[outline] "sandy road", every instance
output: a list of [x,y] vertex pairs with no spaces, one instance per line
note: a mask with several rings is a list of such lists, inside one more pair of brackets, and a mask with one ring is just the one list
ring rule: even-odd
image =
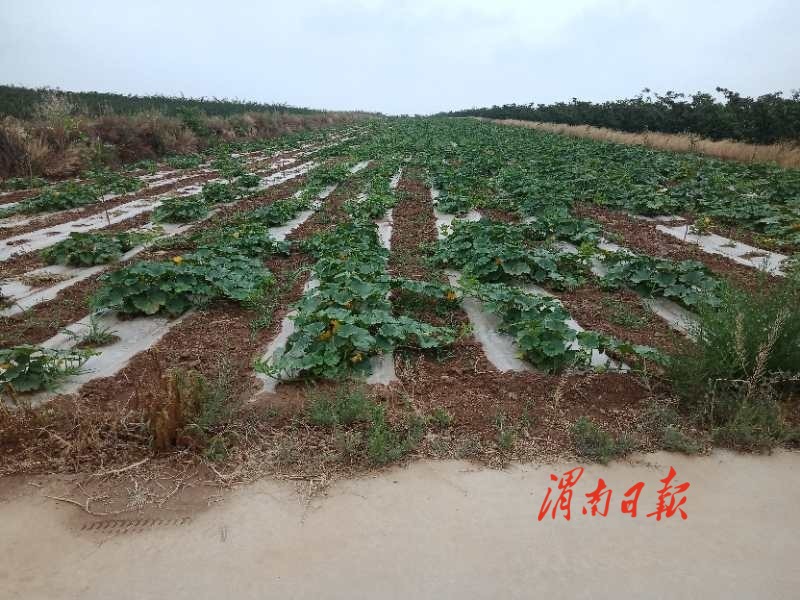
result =
[[[718,452],[709,457],[695,458],[659,453],[608,466],[589,466],[575,489],[572,520],[536,520],[552,471],[561,472],[576,465],[527,465],[496,472],[458,461],[418,462],[373,476],[335,483],[324,496],[305,503],[291,484],[264,480],[227,494],[209,509],[193,510],[176,506],[163,510],[163,522],[126,531],[118,524],[97,531],[91,519],[74,507],[43,498],[47,487],[5,486],[0,494],[0,596],[6,599],[303,598],[796,598],[800,583],[796,559],[800,549],[798,501],[800,497],[800,453],[779,453],[772,456],[744,456]],[[686,520],[646,518],[670,465],[678,471],[675,482],[688,481]],[[583,494],[593,489],[601,476],[613,491],[609,517],[582,516]],[[620,495],[637,481],[645,482],[636,519],[619,513]],[[129,514],[115,519],[137,519]]]

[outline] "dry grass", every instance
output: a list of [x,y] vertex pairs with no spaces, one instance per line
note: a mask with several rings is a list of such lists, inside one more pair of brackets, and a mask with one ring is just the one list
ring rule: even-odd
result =
[[364,117],[363,113],[336,112],[307,114],[294,114],[278,112],[260,113],[244,113],[228,117],[199,117],[209,136],[200,136],[180,119],[155,112],[121,115],[107,114],[97,117],[89,117],[75,112],[75,107],[55,101],[46,101],[37,107],[35,119],[23,120],[7,117],[0,122],[0,178],[23,176],[43,176],[56,179],[73,176],[91,166],[118,167],[123,164],[175,154],[182,154],[200,151],[214,141],[234,141],[271,138],[294,132],[317,129],[339,123],[351,122]]
[[800,168],[800,147],[796,144],[782,144],[760,145],[728,140],[715,141],[688,134],[672,134],[653,132],[631,133],[586,125],[572,125],[505,119],[490,119],[494,122],[507,125],[523,126],[553,133],[614,143],[646,146],[654,149],[678,152],[688,152],[711,156],[717,158],[748,163],[773,163],[786,168]]

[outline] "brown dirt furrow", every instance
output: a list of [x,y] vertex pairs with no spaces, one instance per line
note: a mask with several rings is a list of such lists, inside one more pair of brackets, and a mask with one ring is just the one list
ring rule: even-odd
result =
[[[577,416],[592,415],[604,421],[634,411],[648,394],[633,377],[619,374],[556,376],[533,372],[517,373],[496,371],[487,360],[479,343],[472,336],[457,342],[453,347],[440,353],[403,352],[397,360],[397,371],[402,384],[389,399],[399,405],[410,397],[417,412],[430,415],[437,409],[446,411],[454,418],[450,434],[461,441],[472,440],[480,444],[493,446],[502,427],[520,429],[520,423],[526,423],[524,434],[536,445],[540,441],[543,449],[567,442],[568,427]],[[397,275],[435,280],[443,276],[427,266],[421,246],[436,240],[435,220],[427,187],[411,174],[407,174],[398,185],[402,198],[394,210],[390,270]],[[422,317],[437,324],[464,325],[469,321],[461,309],[457,309],[445,320],[431,310],[422,310]],[[469,450],[463,447],[455,451],[469,454]]]
[[[167,369],[179,367],[199,371],[213,380],[223,368],[229,372],[230,394],[236,400],[247,398],[254,391],[252,361],[277,333],[291,303],[300,297],[305,277],[293,277],[297,270],[308,263],[309,258],[300,252],[288,257],[274,257],[265,263],[277,278],[279,291],[272,305],[264,305],[272,317],[268,326],[254,330],[250,327],[254,319],[265,315],[237,304],[221,302],[196,312],[177,324],[152,348],[135,356],[124,369],[114,376],[90,381],[76,394],[56,397],[43,410],[4,420],[4,413],[0,410],[0,452],[6,460],[6,466],[1,472],[83,471],[128,463],[152,455],[140,403],[147,393],[159,394],[160,374]],[[305,384],[279,386],[280,394],[268,403],[258,402],[242,406],[233,429],[245,434],[273,435],[272,422],[264,422],[264,416],[290,404],[293,396],[304,396]],[[352,195],[351,186],[346,185],[329,196],[321,210],[291,234],[290,239],[298,240],[332,224],[330,214],[341,213],[341,204]],[[182,468],[196,468],[195,455],[182,453],[168,456],[166,462],[188,463]],[[235,436],[228,443],[247,445],[246,440]],[[309,436],[315,444],[316,436]]]
[[437,230],[428,188],[422,181],[411,174],[405,174],[398,184],[398,202],[393,211],[393,224],[391,240],[391,252],[388,268],[394,275],[417,279],[425,279],[435,275],[426,263],[425,253],[421,251],[420,245],[434,243],[437,238]]
[[[56,334],[59,330],[89,314],[89,299],[99,287],[99,275],[87,279],[61,291],[54,299],[40,304],[25,313],[11,317],[0,317],[0,345],[33,344],[40,343]],[[268,189],[263,194],[248,200],[246,206],[229,206],[225,212],[215,215],[211,220],[197,224],[186,233],[190,234],[198,228],[204,229],[218,225],[226,217],[239,210],[250,210],[259,206],[266,205],[278,199],[290,196],[302,183],[299,178]],[[127,262],[115,264],[112,268],[117,269],[141,260],[158,260],[163,258],[166,252],[152,249],[147,249]],[[186,246],[185,250],[190,251],[192,247]]]
[[0,234],[0,239],[6,239],[45,228],[65,223],[104,212],[122,204],[152,197],[161,194],[167,193],[177,188],[204,182],[217,176],[213,174],[205,174],[187,178],[176,182],[151,188],[130,194],[124,194],[104,202],[100,202],[76,209],[53,214],[43,214],[34,218],[31,222],[14,227],[4,228]]
[[28,198],[35,196],[39,193],[39,189],[30,189],[28,190],[21,190],[8,193],[4,195],[0,196],[0,207],[4,206],[3,205],[21,201]]
[[584,328],[613,336],[618,339],[636,344],[650,346],[666,352],[674,351],[681,338],[679,334],[669,327],[665,322],[642,305],[641,299],[636,293],[626,290],[607,291],[591,284],[579,289],[567,292],[559,292],[558,297],[572,317]]
[[[218,176],[217,172],[190,175],[172,183],[157,186],[130,194],[124,194],[105,202],[93,204],[77,209],[50,215],[44,214],[40,217],[35,217],[31,222],[21,225],[0,230],[0,239],[6,239],[48,227],[57,225],[103,212],[122,204],[167,193],[181,187],[203,183]],[[263,176],[268,176],[290,167],[278,167],[264,171]],[[278,158],[271,158],[260,162],[270,164]]]
[[93,276],[65,289],[60,291],[54,299],[44,302],[21,314],[10,317],[0,317],[0,347],[5,347],[26,344],[38,344],[57,334],[59,330],[89,314],[88,300],[98,287],[98,276]]
[[632,250],[656,257],[674,260],[698,260],[715,273],[746,289],[755,289],[763,285],[763,280],[774,280],[774,277],[761,273],[754,269],[736,263],[722,256],[704,252],[699,246],[685,242],[661,232],[656,229],[657,224],[637,219],[624,213],[588,204],[576,204],[574,210],[578,216],[592,218],[599,222],[605,230],[622,237],[620,244]]
[[496,221],[508,223],[520,223],[520,217],[518,213],[500,209],[492,208],[480,208],[479,211],[481,215],[489,219]]

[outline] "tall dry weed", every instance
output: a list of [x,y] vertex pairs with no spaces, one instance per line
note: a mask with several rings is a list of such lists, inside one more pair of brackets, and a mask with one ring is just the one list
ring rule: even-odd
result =
[[[215,142],[270,138],[303,130],[315,129],[333,124],[350,122],[367,116],[359,113],[292,114],[275,111],[239,114],[229,117],[209,117],[199,112],[194,123],[153,111],[129,115],[116,115],[111,111],[90,119],[81,113],[81,109],[59,95],[47,97],[35,110],[36,117],[29,121],[7,118],[0,125],[0,178],[43,175],[55,178],[72,176],[87,168],[100,166],[117,167],[121,164],[170,155],[196,152]],[[203,132],[193,131],[191,125]]]

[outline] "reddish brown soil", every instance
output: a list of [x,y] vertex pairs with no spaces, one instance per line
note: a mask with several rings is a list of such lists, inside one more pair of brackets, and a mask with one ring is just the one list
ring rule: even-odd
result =
[[569,445],[569,427],[579,416],[589,416],[608,425],[615,431],[625,431],[651,394],[634,376],[615,373],[553,376],[540,373],[499,373],[489,365],[477,343],[468,341],[459,344],[441,361],[432,356],[419,355],[398,361],[398,374],[402,383],[390,397],[399,405],[412,399],[414,407],[420,413],[430,415],[438,408],[447,411],[452,417],[452,434],[466,439],[477,436],[482,442],[491,444],[497,441],[501,426],[517,429],[524,428],[526,435],[541,441],[542,445]]
[[480,211],[481,215],[491,220],[509,223],[516,223],[520,222],[520,218],[518,214],[504,210],[492,208],[481,208]]
[[32,190],[22,190],[11,192],[7,194],[0,196],[0,206],[20,201],[37,195],[38,190],[34,189]]
[[586,329],[601,332],[632,343],[657,348],[668,353],[675,350],[679,335],[662,320],[643,306],[638,295],[628,290],[606,291],[590,284],[574,291],[558,293],[558,297],[575,320]]
[[393,211],[393,225],[391,241],[391,252],[388,268],[391,273],[398,276],[416,279],[430,278],[432,272],[426,263],[424,252],[420,252],[420,243],[434,243],[437,236],[436,223],[433,213],[428,189],[419,179],[411,178],[408,174],[400,179],[397,193],[399,200]]
[[82,281],[59,292],[57,296],[48,302],[44,302],[21,314],[10,317],[0,317],[0,347],[27,344],[38,344],[55,335],[59,330],[89,314],[88,300],[98,287],[98,275]]
[[6,261],[0,262],[0,279],[15,277],[19,276],[38,268],[45,266],[46,263],[40,258],[38,252],[26,253],[28,254],[17,255]]

